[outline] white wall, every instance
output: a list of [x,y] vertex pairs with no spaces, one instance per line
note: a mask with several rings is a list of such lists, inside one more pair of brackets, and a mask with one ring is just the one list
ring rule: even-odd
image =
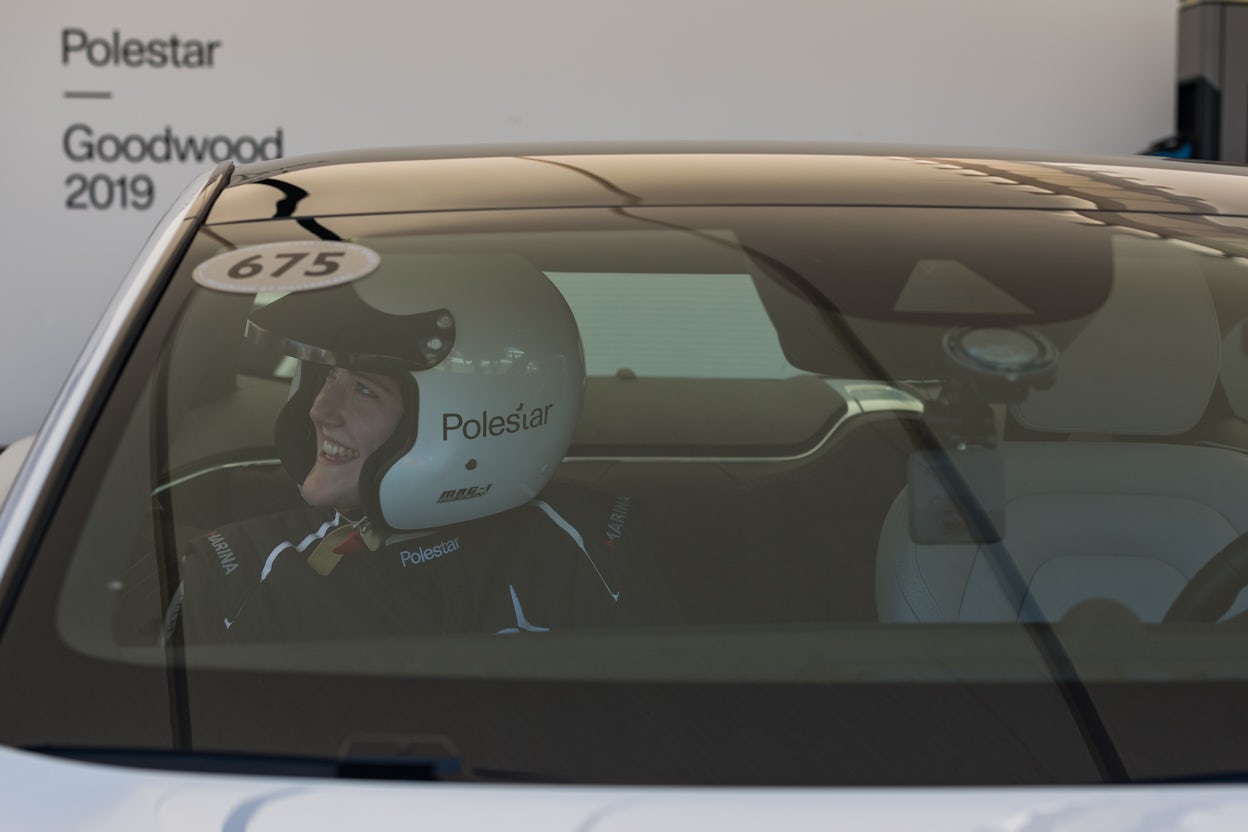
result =
[[[1134,153],[1172,129],[1177,0],[627,0],[471,0],[399,3],[385,0],[228,0],[180,4],[164,0],[47,0],[11,10],[0,30],[0,151],[7,167],[0,196],[0,275],[6,323],[0,330],[0,445],[36,429],[85,339],[163,209],[192,177],[212,163],[92,162],[71,160],[62,145],[68,127],[85,123],[95,134],[203,136],[273,136],[280,127],[286,156],[348,147],[424,143],[618,139],[769,139],[927,142]],[[65,29],[81,29],[91,38],[139,39],[219,41],[211,68],[92,66],[88,57],[104,58],[103,44],[62,55]],[[104,180],[148,176],[156,189],[150,208],[122,207],[115,183],[111,207],[68,208],[76,176],[96,183],[98,204],[106,202]],[[111,98],[65,98],[67,92],[111,93]]]

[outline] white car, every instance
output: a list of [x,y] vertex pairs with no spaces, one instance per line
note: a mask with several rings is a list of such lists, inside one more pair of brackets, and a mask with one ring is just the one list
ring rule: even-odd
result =
[[196,181],[151,238],[39,433],[0,454],[0,829],[534,828],[591,830],[783,827],[952,830],[1241,829],[1248,820],[1248,649],[1248,194],[1246,169],[1143,158],[1090,158],[905,147],[583,147],[368,152],[217,168]]

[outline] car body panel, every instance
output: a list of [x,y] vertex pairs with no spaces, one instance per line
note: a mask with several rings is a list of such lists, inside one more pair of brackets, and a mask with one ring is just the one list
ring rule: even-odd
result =
[[366,783],[303,778],[259,777],[161,772],[62,760],[0,747],[0,795],[7,807],[0,828],[30,830],[88,829],[103,832],[190,832],[245,829],[257,832],[353,828],[397,830],[426,825],[473,829],[616,831],[644,829],[659,832],[693,829],[751,830],[766,826],[793,830],[874,829],[902,832],[1025,832],[1093,828],[1107,832],[1147,832],[1180,829],[1190,832],[1239,828],[1248,820],[1248,799],[1239,788],[1224,786],[1170,786],[1149,788],[905,789],[688,789]]
[[2,504],[13,485],[34,441],[34,435],[18,439],[0,452],[0,504]]
[[87,431],[91,404],[97,405],[107,393],[107,382],[116,371],[120,346],[143,324],[142,315],[158,290],[156,283],[180,249],[182,241],[194,231],[232,166],[226,163],[193,179],[159,224],[136,259],[130,274],[124,279],[70,373],[47,418],[29,446],[6,499],[0,501],[0,618],[2,622],[15,566],[12,562],[14,552],[30,541],[31,534],[41,521],[38,515],[48,509],[46,498],[57,473],[70,463],[67,458]]

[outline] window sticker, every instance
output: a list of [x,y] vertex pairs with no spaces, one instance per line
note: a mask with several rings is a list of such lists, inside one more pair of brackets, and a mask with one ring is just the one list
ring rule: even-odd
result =
[[324,240],[305,240],[272,243],[243,247],[214,256],[197,266],[191,275],[197,284],[209,289],[240,294],[259,294],[265,292],[287,292],[311,290],[347,283],[368,275],[380,265],[380,257],[375,251],[357,244]]

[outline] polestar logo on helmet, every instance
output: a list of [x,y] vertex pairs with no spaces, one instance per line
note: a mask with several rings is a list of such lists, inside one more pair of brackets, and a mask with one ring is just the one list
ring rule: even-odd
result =
[[470,440],[487,437],[494,437],[526,431],[547,425],[553,403],[532,408],[526,412],[522,402],[514,411],[505,415],[491,414],[487,411],[482,411],[480,418],[467,418],[462,414],[455,412],[444,413],[442,418],[443,424],[443,441],[450,439],[452,433],[459,432],[461,438]]
[[453,502],[463,500],[471,499],[484,496],[489,492],[493,484],[493,482],[484,486],[473,486],[464,488],[447,490],[442,492],[437,501],[438,503]]
[[460,545],[458,536],[428,547],[417,545],[411,550],[400,550],[400,561],[405,568],[422,564],[459,550]]

